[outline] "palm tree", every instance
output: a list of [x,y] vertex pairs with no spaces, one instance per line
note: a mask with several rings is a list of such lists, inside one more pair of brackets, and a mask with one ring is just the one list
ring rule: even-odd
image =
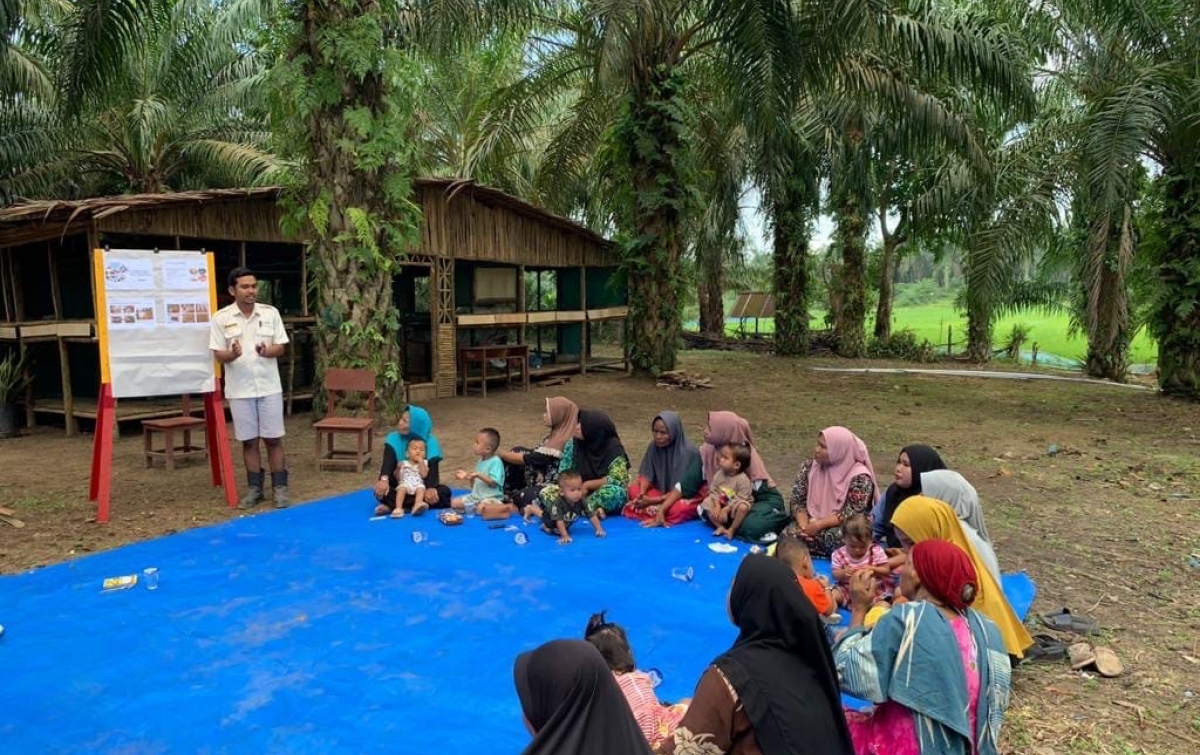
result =
[[[249,185],[271,174],[279,164],[268,149],[262,61],[253,49],[226,44],[219,30],[221,12],[208,4],[160,3],[146,9],[141,21],[140,44],[126,49],[112,63],[103,89],[73,103],[74,114],[65,107],[69,97],[32,79],[25,83],[32,88],[0,105],[10,122],[24,127],[10,130],[1,154],[5,169],[0,188],[6,195],[45,197]],[[72,57],[65,47],[74,37],[86,7],[71,6],[20,49],[29,65],[46,70],[48,80],[69,81]]]
[[[592,0],[570,6],[557,19],[557,28],[543,37],[537,68],[523,90],[534,93],[551,91],[554,85],[579,87],[572,115],[546,154],[546,170],[559,177],[580,176],[577,160],[581,154],[598,154],[611,172],[606,180],[614,187],[610,218],[622,238],[630,285],[631,358],[635,371],[648,374],[673,367],[680,335],[681,265],[687,245],[688,220],[696,210],[697,165],[690,155],[701,119],[700,82],[719,80],[745,118],[767,121],[778,116],[779,83],[790,66],[789,57],[799,51],[790,4],[781,0],[707,0],[698,4],[677,0],[633,4],[611,0]],[[817,2],[827,13],[820,22],[837,28],[859,4]]]
[[[840,354],[853,357],[864,354],[866,305],[865,273],[868,220],[880,205],[885,219],[905,194],[877,181],[882,165],[927,162],[932,154],[958,154],[979,175],[987,174],[987,161],[970,121],[970,99],[987,100],[1023,113],[1032,97],[1022,61],[1003,28],[983,18],[926,4],[898,5],[882,5],[863,19],[863,46],[853,49],[841,62],[827,121],[827,143],[832,145],[830,202],[837,224],[837,237],[841,251],[841,309],[834,326]],[[894,253],[900,238],[885,223],[889,256]],[[889,258],[884,270],[890,285],[891,265]],[[890,291],[881,306],[890,308]],[[891,312],[885,312],[885,328]],[[945,208],[929,208],[939,213]]]
[[1089,370],[1114,378],[1124,369],[1122,353],[1131,335],[1124,281],[1138,238],[1130,224],[1131,206],[1138,198],[1143,162],[1156,166],[1159,207],[1148,233],[1147,249],[1158,271],[1157,294],[1149,316],[1150,330],[1158,342],[1159,382],[1163,392],[1200,399],[1200,300],[1194,295],[1200,284],[1200,68],[1200,8],[1187,0],[1157,0],[1152,3],[1125,3],[1112,0],[1060,0],[1054,4],[1061,39],[1060,56],[1062,74],[1086,105],[1083,131],[1079,140],[1080,192],[1087,230],[1082,279],[1088,298]]

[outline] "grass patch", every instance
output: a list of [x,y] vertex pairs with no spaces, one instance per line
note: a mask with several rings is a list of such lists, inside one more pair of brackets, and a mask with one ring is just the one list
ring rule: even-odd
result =
[[[1082,361],[1088,345],[1083,334],[1069,335],[1070,324],[1068,315],[1029,312],[1005,317],[997,321],[993,331],[996,349],[1002,347],[1015,323],[1029,326],[1030,333],[1024,348],[1028,350],[1036,342],[1041,353]],[[955,351],[960,352],[965,349],[966,317],[957,311],[950,302],[899,307],[894,310],[893,330],[909,329],[915,332],[919,338],[944,347],[947,341],[947,328],[950,328]],[[1154,364],[1157,357],[1157,346],[1143,329],[1134,340],[1131,349],[1132,364]],[[756,333],[756,322],[750,318],[740,325],[736,322],[726,322],[726,334],[737,335],[742,327],[747,335]],[[774,322],[771,317],[757,321],[757,332],[762,335],[774,334]],[[813,312],[810,322],[812,328],[825,328],[824,312]],[[873,327],[873,318],[869,318],[867,326],[868,334]]]

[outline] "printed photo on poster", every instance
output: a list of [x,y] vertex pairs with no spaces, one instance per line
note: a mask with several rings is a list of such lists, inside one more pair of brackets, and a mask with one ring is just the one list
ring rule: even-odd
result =
[[153,328],[158,325],[158,321],[155,303],[153,300],[133,299],[110,299],[107,303],[107,321],[109,329],[140,329]]
[[200,325],[207,327],[211,318],[209,302],[200,300],[166,299],[166,324],[170,326],[177,326]]
[[206,263],[204,257],[191,257],[184,259],[163,259],[163,289],[168,290],[200,290],[207,291],[209,287],[209,278]]
[[154,276],[153,258],[126,257],[106,255],[104,263],[104,273],[106,288],[110,290],[152,290],[156,288]]

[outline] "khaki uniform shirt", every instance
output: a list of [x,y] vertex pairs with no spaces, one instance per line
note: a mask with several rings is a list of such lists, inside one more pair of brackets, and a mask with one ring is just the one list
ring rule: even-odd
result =
[[239,358],[224,365],[224,395],[230,399],[258,398],[283,392],[276,358],[262,358],[255,349],[256,344],[285,344],[289,342],[279,311],[270,305],[256,303],[250,318],[243,315],[235,302],[217,312],[212,321],[210,333],[210,350],[230,350],[234,341],[241,341],[242,353]]

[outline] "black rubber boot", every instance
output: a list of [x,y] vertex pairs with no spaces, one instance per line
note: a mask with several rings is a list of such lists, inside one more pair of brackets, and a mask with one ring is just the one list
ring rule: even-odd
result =
[[264,482],[264,472],[260,470],[257,472],[247,472],[247,479],[249,488],[246,494],[239,500],[238,509],[245,510],[252,508],[260,503],[264,500],[263,486]]
[[288,470],[278,472],[272,472],[273,503],[275,508],[287,508],[290,504],[290,499],[288,495]]

